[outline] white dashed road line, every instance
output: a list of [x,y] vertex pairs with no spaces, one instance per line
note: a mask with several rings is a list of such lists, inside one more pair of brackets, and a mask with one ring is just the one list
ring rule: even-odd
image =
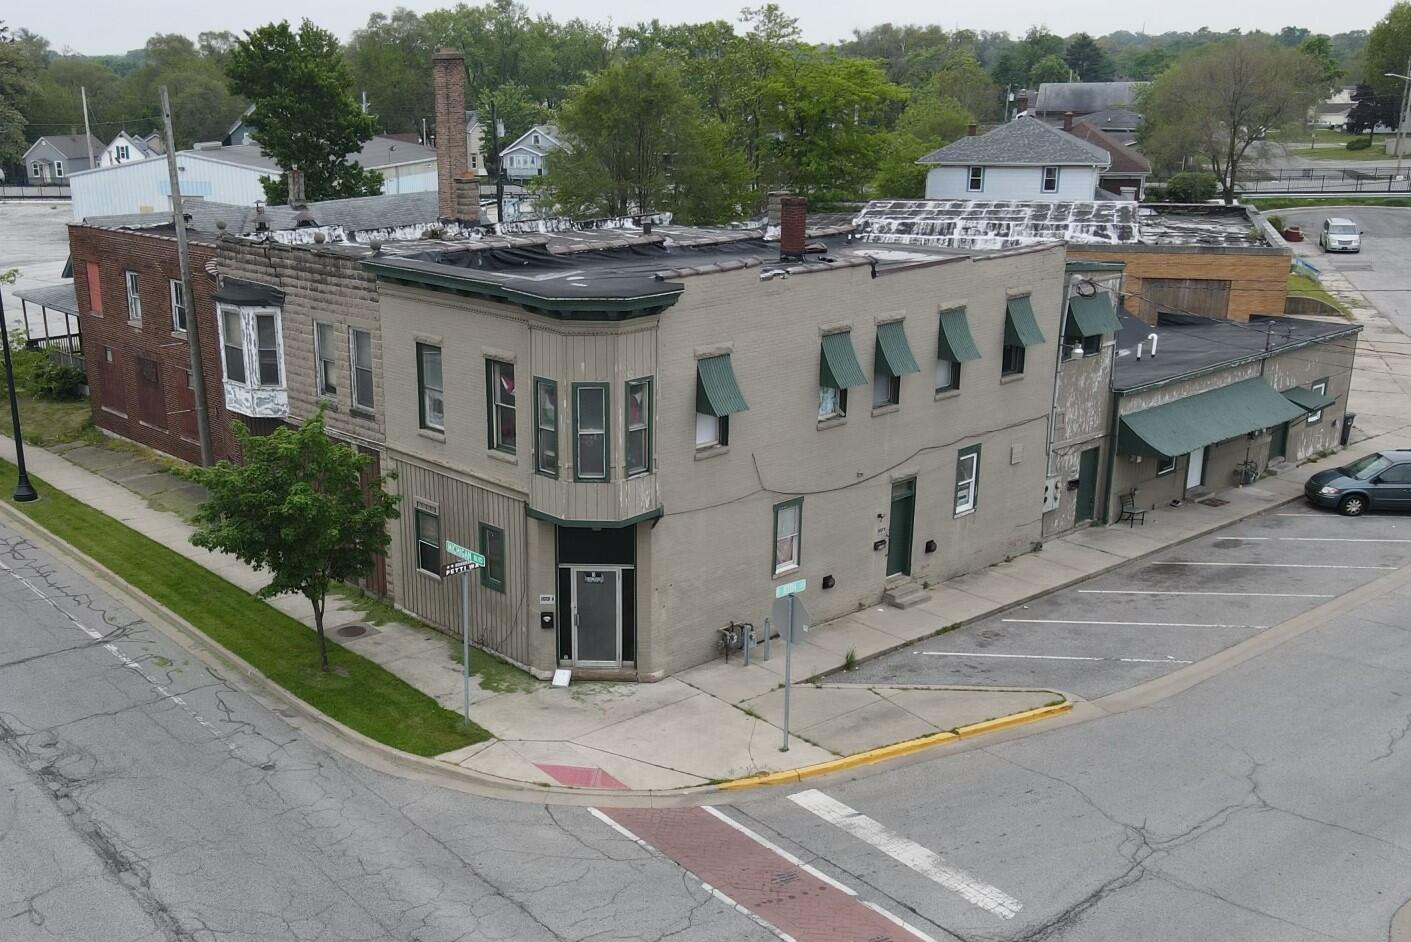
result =
[[1169,657],[1165,658],[1119,658],[1092,656],[1039,655],[963,652],[920,651],[915,653],[924,655],[954,657],[1054,660],[1063,661],[1116,662],[1127,663],[1153,663],[1181,665],[1194,663],[1189,660],[1182,660]]
[[962,870],[950,866],[936,853],[893,831],[876,821],[816,790],[811,789],[788,796],[790,801],[861,840],[941,886],[958,894],[969,902],[1001,918],[1012,919],[1023,906],[1019,901],[998,889],[982,882]]

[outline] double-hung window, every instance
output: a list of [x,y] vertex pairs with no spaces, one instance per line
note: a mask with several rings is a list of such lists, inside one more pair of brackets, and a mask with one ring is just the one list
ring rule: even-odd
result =
[[370,411],[374,409],[373,356],[371,331],[354,328],[349,328],[350,339],[353,392],[352,404],[355,408]]
[[801,558],[801,528],[802,498],[797,498],[774,505],[774,541],[773,572],[777,575],[798,569]]
[[505,566],[506,562],[505,543],[505,535],[504,530],[482,523],[479,528],[479,541],[480,551],[487,561],[481,571],[481,585],[501,592],[505,591]]
[[968,176],[967,183],[967,190],[971,192],[979,192],[983,190],[984,180],[984,167],[980,166],[970,166],[967,171]]
[[187,331],[187,307],[185,297],[184,285],[182,281],[177,279],[172,279],[169,283],[172,318],[172,327],[174,331],[183,332]]
[[314,322],[314,347],[316,370],[316,392],[319,397],[333,397],[337,396],[336,373],[336,342],[335,327],[332,323]]
[[1059,185],[1060,168],[1055,166],[1042,167],[1042,192],[1047,193],[1058,193]]
[[977,503],[979,462],[981,449],[979,445],[960,450],[957,458],[954,509],[956,516],[974,511]]
[[1170,456],[1159,456],[1156,462],[1156,475],[1161,476],[1174,472],[1177,465],[1177,458]]
[[415,523],[417,550],[417,569],[438,576],[442,573],[439,516],[436,511],[419,507],[415,511]]
[[574,400],[574,475],[576,480],[599,481],[608,480],[610,457],[608,426],[608,407],[609,387],[605,384],[575,384],[573,388]]
[[729,416],[716,416],[705,413],[697,412],[696,417],[695,444],[697,448],[703,448],[728,445],[729,437]]
[[54,161],[55,177],[60,178],[64,177],[64,166],[62,161]]
[[139,277],[136,271],[125,271],[124,278],[128,310],[128,321],[134,323],[141,323],[141,303],[139,291]]
[[126,161],[130,159],[130,151],[128,145],[118,145],[115,149],[115,153],[117,161]]
[[[1321,379],[1311,384],[1311,391],[1318,396],[1322,397],[1326,395],[1328,384],[1328,379]],[[1308,413],[1306,417],[1306,422],[1310,425],[1317,423],[1322,420],[1323,412],[1322,408]]]
[[247,377],[244,349],[243,329],[241,314],[238,308],[221,307],[222,339],[226,379],[234,383],[247,384]]
[[961,363],[953,360],[937,358],[935,372],[935,389],[937,393],[959,390]]
[[820,352],[819,397],[818,418],[820,422],[846,417],[849,386],[866,386],[867,380],[857,359],[849,331],[838,331],[823,335]]
[[649,472],[651,467],[652,379],[645,378],[627,382],[626,388],[625,449],[625,472],[628,477]]
[[1002,376],[1021,375],[1025,369],[1026,347],[1016,344],[1005,344],[1002,351],[1002,367],[1001,372]]
[[258,385],[263,386],[282,386],[280,357],[279,352],[279,330],[277,317],[273,312],[255,313],[255,324],[258,372]]
[[557,383],[551,379],[535,378],[535,469],[538,473],[557,478],[559,470],[559,444]]
[[517,438],[516,415],[516,392],[514,367],[512,363],[487,358],[486,362],[489,444],[491,449],[513,454],[516,450]]
[[419,343],[416,347],[418,374],[419,398],[419,424],[421,428],[444,432],[444,411],[442,365],[442,352],[440,347]]

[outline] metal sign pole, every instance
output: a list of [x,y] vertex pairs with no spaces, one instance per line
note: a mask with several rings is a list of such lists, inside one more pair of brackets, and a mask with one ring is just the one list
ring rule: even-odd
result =
[[464,706],[464,720],[468,725],[470,721],[470,688],[469,611],[470,571],[468,568],[462,575],[462,618],[463,650],[463,684]]
[[792,593],[789,597],[789,608],[787,624],[785,631],[785,646],[786,650],[785,661],[784,688],[783,741],[780,751],[787,752],[789,748],[790,701],[791,693],[791,663],[795,614],[794,609],[796,597]]

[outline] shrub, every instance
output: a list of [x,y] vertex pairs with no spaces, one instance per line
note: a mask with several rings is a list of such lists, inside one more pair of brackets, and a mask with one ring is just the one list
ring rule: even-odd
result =
[[[87,380],[83,371],[57,363],[42,349],[26,347],[24,334],[17,330],[11,332],[12,361],[16,390],[22,394],[38,398],[56,400],[75,400],[81,397],[81,388]],[[0,382],[5,382],[3,364],[0,364]]]
[[1162,184],[1150,184],[1145,187],[1143,194],[1143,202],[1154,203],[1168,202],[1168,196],[1167,187]]
[[1170,201],[1180,203],[1201,203],[1212,199],[1219,190],[1219,181],[1214,175],[1206,172],[1182,172],[1171,177],[1167,184],[1167,192]]
[[1272,227],[1277,231],[1281,233],[1284,231],[1285,226],[1282,217],[1278,215],[1271,215],[1266,218],[1267,220]]
[[1369,136],[1359,136],[1359,137],[1346,143],[1345,148],[1349,151],[1357,151],[1369,149],[1373,143]]

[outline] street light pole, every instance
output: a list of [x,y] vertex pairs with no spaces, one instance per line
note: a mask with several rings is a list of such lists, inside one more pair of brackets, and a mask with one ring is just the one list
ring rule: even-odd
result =
[[1395,78],[1403,81],[1403,94],[1399,101],[1398,123],[1396,144],[1397,160],[1393,179],[1400,179],[1402,169],[1404,139],[1408,105],[1408,99],[1411,99],[1411,57],[1408,57],[1407,74],[1384,73],[1385,77]]
[[13,369],[8,327],[4,316],[3,299],[0,297],[0,343],[3,343],[3,362],[6,375],[16,456],[17,480],[12,499],[17,502],[27,502],[36,500],[39,496],[28,479],[24,455],[20,417]]

